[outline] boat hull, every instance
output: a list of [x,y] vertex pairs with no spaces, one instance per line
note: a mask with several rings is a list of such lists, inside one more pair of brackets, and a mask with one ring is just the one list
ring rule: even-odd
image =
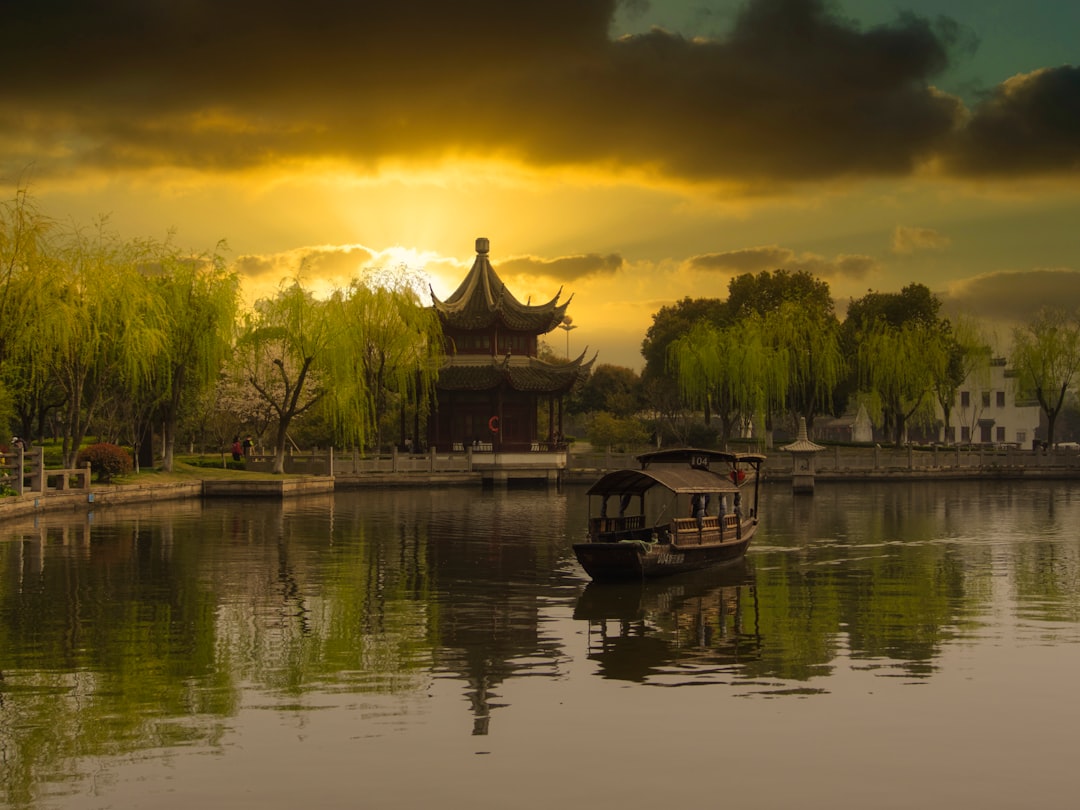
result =
[[624,580],[666,576],[716,566],[725,566],[742,561],[756,531],[756,522],[745,523],[740,537],[725,542],[697,545],[682,545],[658,543],[618,542],[586,542],[573,545],[576,557],[589,576],[595,580]]

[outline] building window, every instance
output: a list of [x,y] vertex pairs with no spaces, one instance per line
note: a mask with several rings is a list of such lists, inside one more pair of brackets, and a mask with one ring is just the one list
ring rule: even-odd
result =
[[1016,438],[1017,436],[1017,441],[1021,446],[1025,445],[1027,441],[1026,436],[1026,431],[1017,431]]
[[999,443],[1004,443],[1006,439],[1006,431],[1005,427],[1000,427],[1000,426],[996,428],[996,435],[995,440]]
[[984,391],[981,395],[981,399],[982,407],[987,408],[990,406],[990,391]]
[[960,404],[961,408],[968,408],[970,405],[970,391],[960,391]]
[[996,394],[996,404],[998,408],[1004,408],[1006,404],[1005,399],[1005,391],[997,391]]
[[970,442],[970,428],[967,426],[961,426],[961,441],[965,443]]

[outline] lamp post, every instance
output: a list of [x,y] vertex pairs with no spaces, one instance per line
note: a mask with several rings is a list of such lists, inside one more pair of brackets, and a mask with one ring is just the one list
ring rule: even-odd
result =
[[562,323],[557,326],[566,332],[566,357],[568,361],[570,358],[570,331],[578,327],[572,323],[572,318],[569,316],[564,316]]

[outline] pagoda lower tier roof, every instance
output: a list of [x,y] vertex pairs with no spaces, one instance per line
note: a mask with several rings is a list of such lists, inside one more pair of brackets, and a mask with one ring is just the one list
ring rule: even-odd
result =
[[439,391],[485,391],[504,387],[521,392],[561,394],[569,392],[578,384],[586,380],[595,359],[585,362],[583,354],[574,361],[564,364],[551,364],[535,358],[518,359],[504,358],[492,358],[489,363],[456,363],[452,361],[440,370],[436,386]]

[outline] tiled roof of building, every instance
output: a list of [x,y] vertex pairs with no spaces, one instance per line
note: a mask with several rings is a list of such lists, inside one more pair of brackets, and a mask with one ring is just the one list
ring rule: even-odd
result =
[[432,293],[433,304],[445,326],[468,330],[483,329],[497,324],[507,329],[540,335],[550,332],[563,321],[570,299],[562,304],[557,303],[562,289],[548,303],[537,305],[522,304],[510,293],[491,265],[488,258],[489,242],[487,238],[477,238],[476,243],[477,256],[469,273],[458,287],[445,301],[441,301]]
[[542,393],[565,393],[587,378],[595,358],[585,363],[583,354],[572,362],[560,365],[550,364],[535,358],[529,358],[524,362],[507,358],[492,358],[490,363],[478,364],[449,364],[440,371],[436,386],[441,391],[462,390],[476,391],[489,390],[505,385],[513,390]]

